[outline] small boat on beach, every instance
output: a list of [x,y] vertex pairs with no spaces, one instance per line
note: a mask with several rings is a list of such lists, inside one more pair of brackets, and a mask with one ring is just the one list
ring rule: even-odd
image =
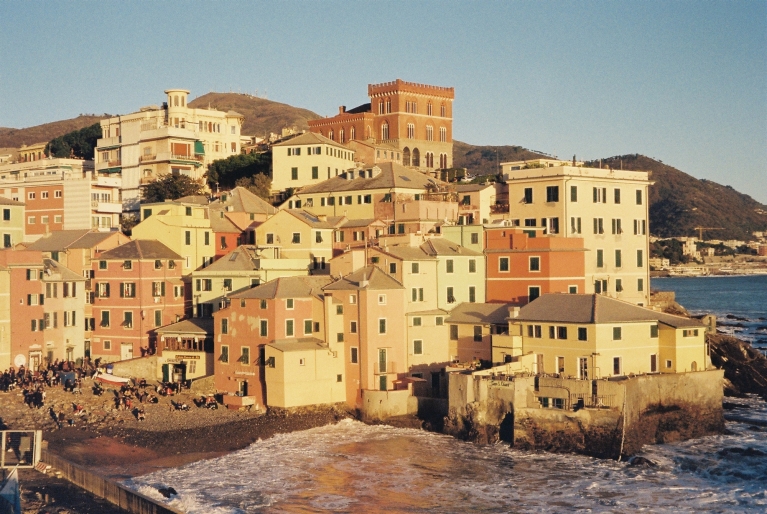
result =
[[97,371],[93,378],[93,379],[103,383],[120,386],[130,382],[130,378],[121,377]]

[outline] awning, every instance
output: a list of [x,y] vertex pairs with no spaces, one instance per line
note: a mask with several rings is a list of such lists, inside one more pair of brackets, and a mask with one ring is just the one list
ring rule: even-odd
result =
[[95,150],[96,152],[103,151],[111,150],[120,148],[120,145],[112,145],[114,146],[97,147]]
[[194,151],[196,155],[203,155],[205,154],[203,142],[199,141],[195,141],[194,147]]
[[121,167],[110,167],[112,168],[107,168],[100,170],[98,170],[98,173],[103,173],[108,174],[113,173],[117,173],[121,172]]

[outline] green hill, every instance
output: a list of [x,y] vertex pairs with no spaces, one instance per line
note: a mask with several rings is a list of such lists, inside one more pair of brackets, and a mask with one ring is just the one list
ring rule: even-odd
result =
[[239,93],[219,93],[211,92],[190,101],[188,105],[195,108],[213,108],[223,111],[233,110],[245,116],[245,120],[241,133],[247,135],[266,135],[271,132],[280,133],[282,128],[295,126],[299,130],[308,130],[308,120],[321,118],[317,114],[306,109],[298,108],[286,104]]
[[48,142],[55,138],[76,130],[90,126],[102,119],[108,117],[108,115],[81,115],[76,118],[52,122],[22,129],[8,128],[0,128],[0,148],[18,148],[22,145],[30,145],[44,142]]

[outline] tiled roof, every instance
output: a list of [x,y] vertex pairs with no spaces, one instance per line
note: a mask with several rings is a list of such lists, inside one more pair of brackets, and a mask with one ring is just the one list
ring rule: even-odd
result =
[[211,209],[210,223],[211,229],[214,233],[235,233],[239,234],[243,231],[235,225],[227,216],[220,216],[223,212],[222,210],[214,211]]
[[251,298],[258,299],[292,298],[321,297],[322,293],[322,288],[332,280],[329,276],[309,276],[307,277],[284,277],[275,279],[266,283],[239,293],[230,295],[230,298],[237,299],[249,299]]
[[214,322],[213,318],[192,318],[183,320],[155,329],[155,332],[159,334],[170,333],[180,333],[213,335],[214,326]]
[[135,240],[99,254],[99,259],[108,260],[108,259],[121,260],[135,259],[139,260],[144,259],[170,259],[179,260],[183,258],[161,242],[154,240]]
[[45,258],[43,262],[46,276],[58,275],[58,279],[65,281],[85,281],[85,279],[82,275],[78,274],[54,260]]
[[[232,212],[242,212],[258,214],[273,214],[277,212],[276,208],[244,187],[235,187],[235,188],[221,195],[221,197],[210,205],[212,211],[217,211],[232,206]],[[221,200],[225,196],[227,200]]]
[[449,317],[444,321],[455,323],[496,324],[506,324],[509,317],[509,308],[511,304],[501,303],[461,303],[452,310]]
[[402,245],[403,246],[389,246],[382,249],[383,252],[402,260],[408,261],[415,260],[427,260],[432,261],[437,259],[433,256],[429,255],[420,247],[414,247]]
[[[355,178],[351,179],[340,175],[316,184],[305,187],[300,190],[300,195],[330,192],[340,192],[398,188],[423,191],[430,186],[449,186],[445,182],[432,178],[427,175],[410,169],[393,162],[377,163],[373,168],[366,168],[367,171],[373,170],[373,178]],[[375,168],[381,169],[379,173]],[[357,175],[359,170],[354,170]]]
[[51,232],[48,236],[44,236],[28,246],[26,249],[40,251],[62,251],[68,248],[91,231],[87,230],[63,230]]
[[430,255],[457,256],[482,256],[482,253],[466,248],[444,238],[430,238],[419,247],[427,254]]
[[305,133],[284,141],[277,143],[271,146],[296,146],[301,145],[324,144],[330,145],[349,151],[349,149],[343,145],[332,140],[320,134],[309,132],[305,132]]
[[369,265],[341,278],[335,282],[326,286],[323,290],[360,290],[362,289],[377,290],[405,289],[403,285],[395,279],[382,271],[376,265]]
[[518,316],[513,320],[526,321],[596,324],[635,322],[648,322],[657,321],[673,327],[703,327],[702,323],[698,320],[662,313],[620,300],[601,295],[591,294],[544,294],[536,300],[521,308]]
[[23,206],[26,204],[25,203],[17,201],[0,196],[0,205],[15,206]]
[[332,229],[341,225],[346,219],[344,216],[328,217],[324,220],[310,212],[303,209],[287,209],[284,211],[289,213],[301,221],[313,228],[320,229]]
[[254,271],[259,269],[256,260],[260,258],[256,251],[257,247],[253,245],[240,245],[229,253],[213,262],[203,269],[206,272],[217,271]]
[[[116,232],[97,232],[93,231],[86,234],[67,247],[69,248],[84,249],[97,248],[99,244],[116,234]],[[127,240],[130,239],[126,236],[123,237]]]
[[274,348],[279,351],[283,352],[298,351],[308,351],[322,349],[327,349],[327,345],[320,339],[312,337],[306,337],[308,338],[285,339],[279,339],[267,345]]

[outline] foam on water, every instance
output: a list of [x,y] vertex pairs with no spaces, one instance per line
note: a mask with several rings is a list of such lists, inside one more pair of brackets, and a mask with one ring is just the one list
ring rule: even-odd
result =
[[[646,447],[642,455],[657,464],[653,467],[633,467],[624,462],[606,461],[580,456],[517,451],[505,445],[477,446],[434,433],[383,426],[370,426],[351,420],[315,429],[277,436],[226,456],[138,477],[125,483],[130,487],[188,513],[304,512],[325,511],[450,512],[556,512],[578,510],[593,512],[622,512],[630,510],[692,512],[700,510],[728,511],[739,510],[764,511],[767,507],[767,427],[758,426],[767,422],[767,405],[752,399],[733,402],[740,405],[727,413],[746,421],[728,422],[729,434],[675,444]],[[180,495],[168,501],[157,492],[157,487],[174,487]]]

